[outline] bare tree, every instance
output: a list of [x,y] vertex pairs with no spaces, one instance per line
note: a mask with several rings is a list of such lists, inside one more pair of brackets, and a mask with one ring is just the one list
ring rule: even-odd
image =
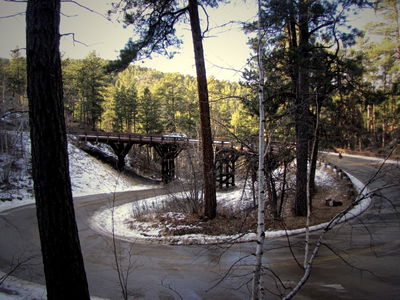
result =
[[123,250],[115,234],[115,212],[117,196],[116,191],[121,174],[121,171],[119,171],[118,176],[115,183],[115,188],[110,202],[111,210],[111,224],[112,246],[111,246],[113,254],[115,266],[118,278],[118,283],[121,289],[122,299],[127,300],[129,297],[129,286],[128,282],[130,274],[133,270],[133,255],[134,257],[133,248],[134,244],[131,244],[128,250],[127,255],[127,261],[123,261]]

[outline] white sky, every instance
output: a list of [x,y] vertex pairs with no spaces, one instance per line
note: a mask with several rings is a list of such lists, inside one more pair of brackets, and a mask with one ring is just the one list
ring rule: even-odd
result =
[[[121,49],[132,35],[130,28],[124,30],[121,23],[109,21],[104,17],[86,10],[73,3],[63,3],[62,8],[61,33],[74,33],[76,40],[83,42],[86,46],[73,42],[71,36],[63,37],[61,41],[61,51],[64,57],[77,58],[83,58],[91,51],[95,50],[97,55],[106,59],[116,59]],[[204,48],[206,59],[207,74],[220,79],[236,81],[240,79],[240,73],[222,68],[242,70],[251,54],[247,44],[248,37],[242,32],[240,24],[232,24],[211,32],[212,37],[205,39]],[[184,42],[179,52],[172,60],[156,55],[150,60],[139,61],[135,64],[167,72],[179,72],[185,74],[195,75],[194,59],[193,50],[189,25],[182,25],[178,30],[178,36],[182,37]],[[217,9],[208,8],[207,12],[210,16],[211,28],[233,20],[248,21],[256,18],[256,0],[243,1],[239,0],[231,0],[229,4],[222,5]],[[25,14],[7,18],[0,18],[0,57],[10,57],[10,50],[18,47],[25,48]],[[25,3],[14,3],[0,0],[0,17],[25,12]],[[111,0],[77,0],[83,5],[104,15],[111,6]],[[372,21],[369,14],[368,20]]]
[[[83,58],[91,51],[95,50],[98,56],[108,59],[116,59],[121,49],[132,35],[130,28],[124,30],[121,23],[111,22],[99,15],[88,11],[72,3],[62,3],[62,17],[60,29],[61,33],[75,33],[75,39],[88,45],[74,44],[71,36],[63,37],[61,41],[61,51],[64,57]],[[232,24],[228,26],[211,32],[214,37],[207,38],[204,42],[204,49],[206,57],[207,73],[220,79],[233,80],[239,79],[240,75],[233,71],[224,70],[215,66],[223,66],[227,68],[242,69],[251,54],[247,45],[247,38],[241,30],[239,24]],[[140,61],[135,64],[168,72],[179,72],[194,75],[195,71],[191,36],[188,25],[182,25],[178,30],[178,35],[184,38],[184,43],[176,56],[171,60],[157,55],[151,60]],[[0,18],[0,57],[10,57],[10,50],[17,47],[25,48],[25,14],[9,18]],[[210,16],[211,27],[222,24],[232,20],[240,20],[245,21],[253,19],[256,15],[255,1],[231,1],[232,3],[222,6],[218,9],[207,9]],[[25,3],[12,3],[0,0],[0,16],[6,16],[25,11]],[[104,15],[111,6],[109,0],[77,0],[82,4]]]

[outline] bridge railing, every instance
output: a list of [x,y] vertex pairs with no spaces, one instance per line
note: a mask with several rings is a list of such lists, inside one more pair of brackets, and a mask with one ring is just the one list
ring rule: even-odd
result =
[[[122,133],[102,132],[94,131],[92,132],[75,132],[70,134],[75,135],[78,139],[86,141],[105,142],[129,142],[142,144],[165,143],[176,143],[183,144],[187,143],[194,144],[199,144],[200,140],[187,137],[174,137],[157,134],[146,134],[126,133]],[[229,141],[223,140],[214,140],[213,144],[220,147],[234,147],[234,144]]]

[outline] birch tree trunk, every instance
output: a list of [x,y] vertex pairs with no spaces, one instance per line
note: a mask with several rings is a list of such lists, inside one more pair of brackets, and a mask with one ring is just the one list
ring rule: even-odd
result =
[[265,165],[264,161],[265,155],[265,141],[264,134],[265,122],[264,99],[264,73],[262,63],[262,45],[261,22],[261,0],[258,0],[258,62],[259,80],[258,84],[259,92],[259,132],[258,175],[258,205],[257,228],[257,241],[255,257],[256,257],[252,286],[252,299],[263,299],[263,290],[261,278],[262,270],[262,265],[263,247],[265,236]]
[[[306,229],[305,252],[303,265],[306,270],[308,261],[309,256],[310,236],[309,228],[310,226],[310,221],[312,206],[312,193],[315,187],[312,186],[314,183],[312,176],[315,176],[315,171],[313,175],[311,166],[308,170],[307,179],[307,208]],[[320,106],[318,101],[318,97],[316,97],[316,119],[314,131],[314,135],[311,152],[314,157],[310,157],[312,162],[317,160],[316,155],[317,157],[318,151],[318,136],[320,116]]]

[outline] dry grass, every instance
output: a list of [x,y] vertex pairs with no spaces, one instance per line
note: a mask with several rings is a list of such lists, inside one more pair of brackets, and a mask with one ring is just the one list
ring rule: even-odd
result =
[[[245,233],[250,232],[254,229],[256,219],[254,218],[254,214],[250,214],[246,216],[240,216],[232,214],[220,214],[214,219],[210,220],[204,220],[201,216],[189,217],[184,219],[177,222],[174,220],[168,220],[172,226],[165,233],[168,235],[178,235],[198,233],[209,235],[233,235],[239,233]],[[189,224],[194,226],[194,229],[190,228],[180,229],[179,226],[184,224]],[[177,231],[175,227],[179,229]]]

